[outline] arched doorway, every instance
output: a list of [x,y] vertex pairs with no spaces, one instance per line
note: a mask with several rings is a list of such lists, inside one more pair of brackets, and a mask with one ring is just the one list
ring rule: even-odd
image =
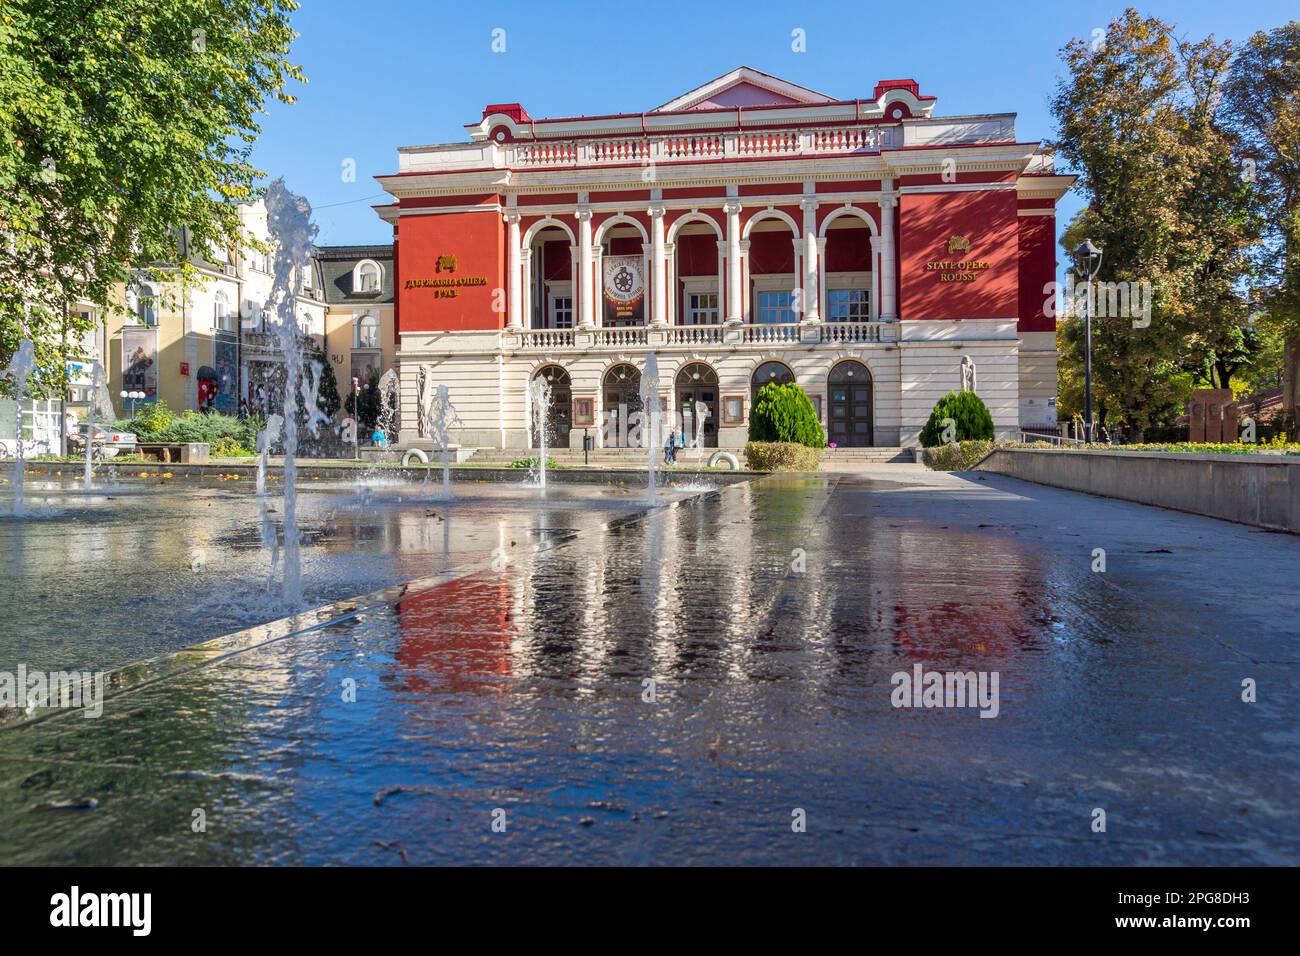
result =
[[751,408],[756,400],[758,393],[762,386],[769,384],[788,384],[796,382],[792,370],[782,362],[770,361],[762,364],[756,369],[751,378]]
[[872,379],[869,369],[860,362],[850,360],[839,363],[831,370],[828,381],[828,441],[842,447],[868,447],[873,445]]
[[703,447],[718,447],[718,377],[716,371],[706,363],[694,362],[684,366],[675,376],[675,386],[677,407],[682,417],[682,428],[687,444],[694,442],[698,423],[696,409],[697,403],[705,407]]
[[[548,448],[568,448],[572,411],[571,377],[566,370],[556,365],[547,365],[537,371],[533,378],[542,378],[549,383],[551,391],[551,399],[546,420],[546,436]],[[531,448],[541,448],[541,438],[530,418],[530,431],[532,435]]]
[[607,371],[602,382],[602,395],[604,422],[605,447],[630,447],[628,435],[631,431],[630,416],[642,412],[643,404],[640,393],[641,371],[629,363],[618,363]]

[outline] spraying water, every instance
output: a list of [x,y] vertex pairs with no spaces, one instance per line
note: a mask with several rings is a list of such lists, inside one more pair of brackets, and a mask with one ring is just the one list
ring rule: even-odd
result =
[[449,428],[461,423],[455,408],[449,401],[449,391],[447,385],[439,384],[434,391],[431,399],[428,417],[429,425],[441,448],[441,455],[443,478],[443,498],[452,498],[450,476],[449,445]]
[[94,360],[91,364],[91,387],[88,404],[86,439],[86,457],[84,467],[84,487],[86,491],[92,490],[92,459],[93,455],[95,422],[98,418],[108,423],[114,416],[114,411],[105,380],[104,368],[100,362]]
[[14,496],[12,507],[14,516],[21,517],[25,512],[24,489],[25,467],[25,449],[23,439],[23,419],[22,404],[27,387],[27,382],[35,367],[34,345],[30,340],[23,338],[0,379],[12,376],[15,384],[15,406],[17,450],[13,468],[13,478]]
[[639,392],[643,408],[643,433],[648,455],[648,479],[647,502],[653,505],[656,501],[656,478],[661,412],[659,394],[659,386],[660,378],[655,354],[651,351],[647,356],[646,362],[639,386]]
[[272,414],[267,417],[265,427],[258,433],[256,441],[259,455],[258,460],[256,483],[256,490],[259,497],[265,496],[266,486],[266,473],[268,460],[272,446],[279,441],[282,427],[282,417],[278,414]]
[[539,459],[537,483],[543,497],[546,491],[547,469],[547,424],[552,397],[551,385],[543,376],[539,375],[532,380],[529,386],[534,422],[535,433],[539,438]]
[[376,424],[384,436],[385,444],[390,447],[395,436],[395,429],[399,403],[399,379],[395,369],[390,368],[378,379],[378,389],[380,401],[380,407]]
[[295,308],[302,277],[309,267],[309,255],[317,229],[311,222],[311,208],[306,199],[289,192],[281,178],[270,185],[265,199],[269,231],[275,244],[273,285],[268,303],[275,318],[274,327],[284,358],[285,371],[283,408],[284,458],[282,481],[283,575],[283,598],[294,607],[301,602],[300,536],[296,514],[296,460],[299,438],[298,404],[300,396],[313,399],[307,406],[307,428],[315,435],[318,419],[314,407],[314,393],[319,384],[319,372],[313,387],[304,382],[304,363]]
[[695,435],[693,440],[697,459],[697,473],[702,470],[704,458],[705,423],[709,413],[708,405],[704,402],[698,400],[694,402]]

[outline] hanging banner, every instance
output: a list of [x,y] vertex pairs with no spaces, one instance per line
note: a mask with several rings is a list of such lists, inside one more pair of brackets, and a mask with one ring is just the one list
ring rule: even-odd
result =
[[214,364],[217,377],[217,387],[214,403],[215,410],[232,415],[236,413],[238,401],[238,345],[233,336],[217,335],[214,340]]
[[157,329],[138,327],[123,327],[121,334],[122,381],[124,390],[144,393],[146,402],[157,398]]
[[602,260],[603,266],[603,292],[604,304],[603,325],[608,326],[644,326],[645,279],[643,258],[639,256],[604,256]]

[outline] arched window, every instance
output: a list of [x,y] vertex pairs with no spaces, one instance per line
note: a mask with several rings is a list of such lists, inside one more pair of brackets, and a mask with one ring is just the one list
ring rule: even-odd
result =
[[365,313],[356,321],[356,337],[355,348],[362,349],[376,349],[380,347],[379,338],[379,319],[372,313]]
[[771,361],[762,364],[755,371],[752,378],[752,382],[755,393],[764,385],[771,384],[786,384],[795,382],[794,376],[789,367],[783,363],[775,361]]
[[136,287],[136,305],[135,310],[138,323],[145,326],[156,327],[158,323],[156,290],[150,285],[142,284]]
[[378,293],[381,289],[383,271],[377,262],[367,259],[358,263],[354,270],[353,283],[353,289],[355,293],[362,293],[369,294]]
[[228,299],[224,292],[219,291],[214,294],[213,313],[213,328],[219,331],[234,332],[234,318],[229,306]]

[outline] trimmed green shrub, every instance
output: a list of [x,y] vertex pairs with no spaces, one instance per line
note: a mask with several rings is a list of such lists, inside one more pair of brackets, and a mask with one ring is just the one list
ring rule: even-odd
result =
[[132,424],[143,432],[151,434],[160,433],[170,426],[175,418],[175,414],[169,407],[165,401],[160,398],[153,403],[138,407]]
[[[164,414],[148,413],[143,413],[132,420],[121,420],[112,425],[115,430],[133,432],[141,442],[155,443],[208,443],[212,454],[231,455],[253,454],[256,448],[256,420],[243,420],[216,412],[205,414],[188,411],[176,417],[161,401]],[[218,445],[224,450],[220,452],[215,450]]]
[[944,419],[951,419],[955,426],[954,441],[959,442],[974,440],[992,441],[994,437],[994,427],[992,418],[984,402],[973,391],[948,392],[937,402],[920,434],[920,440],[923,447],[930,448],[944,444]]
[[945,471],[965,471],[971,469],[994,449],[995,443],[989,440],[973,440],[942,444],[924,449],[922,453],[922,461],[930,470]]
[[763,471],[815,471],[819,467],[822,456],[821,448],[793,442],[768,442],[750,441],[745,445],[744,454],[747,467],[752,470]]
[[779,384],[770,383],[760,388],[750,415],[748,438],[751,443],[793,443],[815,449],[825,448],[825,435],[812,403],[805,392],[795,383]]

